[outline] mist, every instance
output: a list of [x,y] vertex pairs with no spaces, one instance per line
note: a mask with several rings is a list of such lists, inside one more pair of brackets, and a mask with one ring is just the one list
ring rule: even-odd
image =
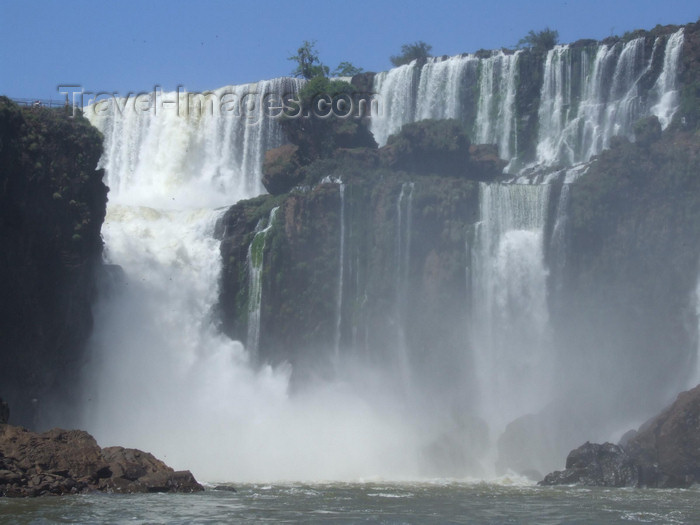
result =
[[[122,116],[88,107],[85,114],[105,135],[104,167],[110,192],[103,238],[108,266],[102,283],[84,381],[83,425],[104,446],[118,444],[147,450],[206,481],[337,480],[445,478],[494,479],[524,475],[534,479],[562,465],[567,452],[583,441],[615,440],[666,405],[681,390],[698,381],[700,281],[696,273],[657,279],[666,247],[628,225],[593,232],[580,208],[597,197],[582,182],[605,174],[594,159],[619,136],[634,140],[634,122],[653,116],[665,130],[678,106],[676,72],[683,30],[647,43],[644,38],[588,48],[557,46],[546,54],[539,106],[529,117],[540,122],[525,137],[518,116],[517,77],[523,52],[431,59],[375,75],[373,88],[383,97],[385,114],[368,126],[381,146],[406,123],[429,118],[456,118],[466,125],[474,143],[492,144],[507,167],[503,179],[495,182],[432,179],[399,175],[372,182],[339,170],[312,188],[297,188],[292,205],[277,199],[248,229],[246,247],[222,257],[222,245],[241,241],[230,230],[229,206],[262,194],[261,169],[264,152],[285,142],[279,123],[269,118],[252,125],[218,115],[133,112]],[[299,312],[276,311],[270,282],[282,288],[280,268],[299,263],[326,272],[315,302],[301,314],[318,333],[319,344],[305,346],[278,335],[276,323]],[[237,254],[247,271],[235,277],[247,290],[246,331],[236,338],[228,336],[221,298],[225,271]],[[310,251],[303,245],[286,260],[270,256],[273,237],[307,230],[318,236]],[[222,87],[217,94],[298,90],[304,82],[278,78],[255,85]],[[312,198],[319,216],[305,212]],[[590,64],[589,77],[575,68]],[[594,233],[608,243],[593,243]]]

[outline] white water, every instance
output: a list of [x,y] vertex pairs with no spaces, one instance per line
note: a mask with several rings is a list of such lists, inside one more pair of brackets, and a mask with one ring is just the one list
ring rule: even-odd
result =
[[467,80],[475,77],[479,63],[479,60],[472,56],[454,56],[444,60],[434,58],[428,60],[421,70],[420,78],[416,100],[416,120],[431,119],[448,119],[461,117],[463,93],[460,92]]
[[[657,115],[665,129],[678,107],[677,69],[683,40],[683,29],[671,35],[658,37],[651,52],[647,54],[643,38],[610,46],[602,44],[584,48],[572,48],[567,45],[556,46],[547,54],[538,110],[539,134],[537,139],[535,165],[571,165],[586,161],[609,146],[611,137],[618,134],[633,138],[633,125],[641,117]],[[516,99],[520,51],[509,55],[498,52],[487,58],[478,58],[472,55],[428,59],[421,68],[415,62],[375,75],[374,90],[379,94],[380,114],[371,120],[371,129],[379,145],[384,145],[391,134],[397,133],[404,124],[425,119],[457,118],[470,128],[472,142],[497,144],[501,158],[510,161],[507,170],[514,170],[521,166],[517,125]],[[663,67],[651,89],[643,89],[639,81],[649,73],[655,53],[663,53]]]
[[396,206],[397,222],[396,257],[396,279],[395,318],[397,338],[395,352],[395,360],[400,382],[405,394],[409,393],[411,382],[410,357],[405,333],[407,294],[409,283],[409,273],[411,242],[412,210],[413,193],[415,184],[411,182],[402,184]]
[[264,193],[261,181],[261,169],[264,152],[281,144],[283,139],[281,129],[276,119],[270,117],[263,100],[263,95],[296,93],[302,84],[299,79],[281,78],[245,85],[224,87],[211,92],[204,104],[204,97],[172,92],[153,95],[148,99],[106,99],[85,108],[85,115],[98,129],[105,130],[105,152],[100,166],[107,168],[111,202],[116,198],[132,204],[178,209],[194,206],[206,207],[228,205],[235,201]]
[[[85,403],[84,426],[104,446],[119,444],[148,450],[176,468],[189,468],[201,480],[351,480],[382,475],[397,479],[417,476],[418,435],[404,412],[395,405],[381,378],[347,364],[339,382],[312,381],[293,397],[289,392],[290,367],[253,366],[248,350],[220,333],[211,310],[218,300],[218,282],[221,266],[218,241],[213,238],[214,225],[224,210],[215,208],[255,194],[257,184],[243,166],[278,141],[273,122],[256,130],[208,117],[189,119],[175,114],[99,117],[88,109],[85,114],[105,134],[107,149],[102,161],[110,190],[107,216],[103,229],[106,262],[121,265],[125,277],[112,279],[96,309],[90,361],[85,371]],[[245,137],[232,138],[241,129]]]
[[498,144],[500,156],[505,159],[510,159],[517,153],[517,141],[515,107],[516,85],[518,66],[518,59],[520,52],[510,55],[506,55],[501,52],[487,59],[481,61],[481,70],[479,90],[480,95],[478,102],[474,136],[477,144]]
[[670,122],[678,106],[678,100],[679,96],[677,82],[677,69],[683,42],[683,30],[679,30],[669,38],[664,57],[664,61],[662,73],[658,78],[654,87],[658,102],[652,108],[652,113],[658,117],[664,129]]
[[417,67],[415,62],[395,68],[387,72],[378,73],[374,79],[374,91],[379,94],[379,114],[371,120],[370,128],[379,147],[385,145],[389,136],[399,131],[402,125],[414,121],[414,98],[413,94]]
[[260,327],[262,300],[262,289],[263,287],[262,278],[264,266],[264,252],[267,235],[273,226],[276,215],[279,207],[276,207],[271,210],[266,226],[256,233],[248,249],[247,260],[249,276],[248,320],[246,349],[253,360],[257,360],[260,334]]
[[334,354],[335,361],[337,367],[340,357],[341,332],[342,324],[343,290],[345,266],[345,186],[341,181],[338,186],[339,187],[340,207],[340,218],[339,259],[338,264],[339,270],[336,309],[335,353]]
[[563,176],[562,186],[557,205],[555,214],[555,218],[549,243],[550,249],[550,263],[553,274],[554,288],[560,285],[568,253],[568,247],[569,209],[571,185],[580,177],[584,175],[588,168],[588,164],[580,164],[573,167],[560,171],[558,176]]
[[472,276],[471,282],[472,298],[471,343],[474,356],[474,380],[478,385],[478,414],[488,423],[494,439],[504,430],[506,424],[523,415],[538,412],[551,398],[553,351],[549,341],[549,316],[546,293],[547,270],[544,261],[544,230],[550,186],[518,184],[506,185],[480,185],[480,217],[471,256]]
[[[122,117],[86,114],[106,135],[106,152],[102,161],[111,191],[104,232],[107,261],[123,266],[126,278],[114,284],[97,311],[85,425],[103,445],[119,444],[147,449],[179,468],[190,468],[203,480],[352,479],[379,476],[397,479],[418,476],[420,451],[442,431],[402,402],[380,373],[340,358],[345,256],[345,187],[340,184],[340,247],[335,350],[339,374],[334,382],[309,383],[294,396],[289,395],[290,368],[253,367],[251,361],[259,336],[259,300],[254,338],[249,332],[248,350],[218,333],[210,310],[216,304],[221,260],[212,229],[223,211],[215,209],[260,192],[260,166],[263,152],[282,140],[275,122],[228,115],[184,116],[165,110],[157,114],[128,112]],[[471,255],[473,377],[479,416],[489,425],[493,441],[514,418],[539,411],[552,398],[554,350],[550,344],[544,257],[544,229],[550,185],[481,185],[480,221]],[[422,68],[410,64],[376,76],[386,118],[371,121],[380,145],[405,122],[420,118],[465,117],[473,112],[475,137],[498,144],[502,156],[513,159],[518,149],[514,104],[518,55],[498,54],[484,60],[471,56],[429,60]],[[572,93],[570,52],[559,47],[549,53],[540,116],[544,121],[538,151],[541,162],[573,162],[603,148],[613,130],[627,130],[635,115],[648,110],[649,100],[640,107],[636,83],[650,63],[635,40],[618,52],[600,45],[591,57],[584,53],[580,68],[588,72],[579,95]],[[412,187],[403,187],[397,203],[397,346],[394,352],[402,385],[411,385],[411,369],[400,295],[405,298],[410,257]],[[673,97],[663,97],[675,89],[675,54],[683,38],[668,38],[662,76],[657,80],[655,114],[670,116],[675,109]],[[286,87],[289,79],[216,90],[242,95],[263,86]],[[609,99],[602,95],[604,70],[614,69]],[[575,95],[581,99],[575,112],[569,106]],[[568,187],[560,198],[559,210],[564,210]],[[565,217],[557,218],[560,228],[565,228]],[[478,96],[468,96],[478,84]]]
[[[557,46],[547,53],[539,114],[539,138],[537,148],[538,163],[547,165],[558,164],[570,165],[588,160],[608,146],[613,135],[633,136],[633,125],[640,118],[650,114],[659,116],[663,127],[667,126],[677,107],[677,96],[675,92],[675,77],[684,32],[680,30],[667,39],[664,49],[664,66],[654,89],[648,94],[642,93],[639,81],[651,69],[654,53],[659,52],[661,37],[657,38],[650,56],[645,56],[645,38],[638,38],[623,45],[619,43],[612,46],[600,45],[595,48],[572,49],[568,45]],[[580,79],[576,90],[573,81],[574,74]],[[578,71],[574,71],[574,56],[578,59]]]

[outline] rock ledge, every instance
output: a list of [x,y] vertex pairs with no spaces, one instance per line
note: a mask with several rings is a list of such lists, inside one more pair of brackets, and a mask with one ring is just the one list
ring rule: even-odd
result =
[[17,497],[87,493],[94,491],[118,493],[177,492],[190,493],[204,490],[189,471],[175,471],[149,453],[134,449],[126,449],[122,447],[109,447],[102,449],[91,435],[84,431],[55,429],[39,434],[20,427],[0,423],[0,496]]
[[645,423],[636,431],[627,432],[619,445],[608,443],[602,445],[587,443],[569,453],[566,463],[566,470],[548,474],[540,485],[579,484],[601,486],[622,486],[668,488],[685,488],[700,482],[700,384],[694,388],[680,394],[672,405]]

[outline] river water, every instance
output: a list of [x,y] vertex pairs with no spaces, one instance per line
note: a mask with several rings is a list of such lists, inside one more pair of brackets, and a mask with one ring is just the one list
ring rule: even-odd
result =
[[443,524],[447,523],[482,524],[576,524],[649,523],[663,524],[700,523],[699,487],[686,490],[626,489],[570,487],[539,487],[506,480],[503,484],[446,481],[393,483],[375,482],[313,484],[290,483],[238,485],[236,493],[209,489],[200,494],[176,495],[172,494],[118,495],[101,494],[27,499],[0,498],[0,523],[120,523],[149,524],[230,523],[321,523]]

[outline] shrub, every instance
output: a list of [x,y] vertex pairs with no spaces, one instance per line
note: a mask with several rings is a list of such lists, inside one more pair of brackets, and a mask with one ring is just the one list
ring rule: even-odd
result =
[[530,30],[528,34],[518,41],[517,48],[523,47],[530,48],[533,52],[540,53],[544,53],[553,48],[558,42],[559,36],[558,31],[547,28],[537,32]]
[[391,63],[396,67],[407,64],[416,59],[430,57],[431,55],[432,46],[422,41],[419,41],[414,43],[401,45],[401,54],[396,56],[391,56],[390,59]]

